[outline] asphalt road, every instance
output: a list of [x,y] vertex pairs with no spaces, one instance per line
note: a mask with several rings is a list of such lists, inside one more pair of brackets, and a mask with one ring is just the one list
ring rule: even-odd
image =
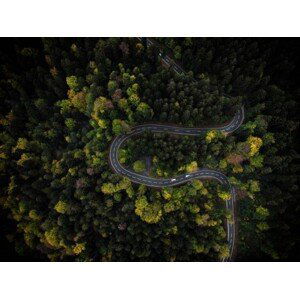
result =
[[[133,127],[130,133],[117,136],[112,142],[109,151],[109,160],[112,167],[115,172],[130,179],[134,183],[147,185],[146,186],[159,188],[179,185],[195,179],[215,179],[221,184],[230,186],[231,199],[226,201],[226,208],[231,211],[232,221],[227,221],[227,238],[229,245],[230,257],[222,261],[227,261],[231,259],[233,251],[235,234],[234,211],[234,202],[236,198],[236,190],[230,183],[227,177],[223,173],[216,170],[202,168],[194,172],[180,175],[172,178],[155,178],[136,173],[130,169],[124,167],[118,160],[118,150],[126,140],[145,131],[158,132],[163,132],[178,135],[185,135],[196,136],[203,132],[213,129],[222,131],[228,134],[232,133],[240,127],[244,119],[244,107],[240,107],[229,124],[220,127],[200,128],[192,128],[169,125],[155,124],[144,124]],[[177,72],[182,72],[181,67],[176,65],[167,55],[163,59],[168,64]],[[147,39],[147,45],[151,45],[153,42],[149,39]]]

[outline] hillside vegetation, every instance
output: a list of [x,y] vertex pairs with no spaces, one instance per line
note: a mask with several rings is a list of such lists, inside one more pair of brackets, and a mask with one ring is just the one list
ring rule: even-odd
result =
[[[168,123],[192,127],[216,126],[229,123],[240,104],[245,106],[245,119],[243,125],[231,135],[212,130],[195,137],[146,132],[129,140],[119,151],[120,162],[140,173],[147,171],[154,177],[169,177],[204,167],[221,170],[238,190],[238,227],[237,260],[294,260],[298,258],[299,229],[299,203],[297,199],[299,163],[296,145],[299,89],[298,79],[299,48],[294,40],[211,38],[157,38],[155,45],[149,47],[135,38],[45,38],[41,39],[10,39],[0,50],[0,205],[12,224],[3,232],[20,255],[29,252],[53,261],[65,260],[86,261],[216,261],[228,256],[225,220],[232,221],[224,203],[230,194],[228,190],[216,182],[195,180],[178,187],[155,189],[133,183],[113,172],[108,161],[109,146],[115,136],[129,132],[133,126],[148,122]],[[188,73],[178,74],[163,65],[158,54],[160,50],[170,54]],[[147,168],[146,158],[150,159],[150,169]]]

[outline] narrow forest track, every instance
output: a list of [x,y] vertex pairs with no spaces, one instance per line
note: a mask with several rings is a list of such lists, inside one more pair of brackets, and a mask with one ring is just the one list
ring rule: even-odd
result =
[[[217,180],[220,184],[229,186],[231,195],[230,199],[226,201],[226,207],[230,212],[232,216],[232,221],[227,221],[227,238],[229,245],[229,257],[222,261],[230,261],[232,256],[233,251],[235,244],[235,226],[234,203],[236,199],[236,190],[230,183],[227,177],[223,173],[216,170],[208,169],[203,168],[191,173],[179,175],[172,178],[155,178],[136,173],[130,169],[124,167],[118,160],[118,151],[122,145],[127,139],[140,134],[146,131],[150,131],[156,133],[167,133],[177,135],[182,135],[197,136],[202,133],[211,130],[217,130],[229,134],[231,134],[241,126],[244,120],[244,107],[240,107],[229,124],[220,127],[202,128],[192,128],[158,124],[144,124],[133,127],[130,133],[117,136],[111,143],[109,151],[109,161],[114,171],[122,176],[126,177],[131,181],[135,183],[158,188],[169,187],[183,184],[189,181],[197,179],[212,179]],[[172,60],[168,57],[164,57],[165,63]],[[182,70],[179,66],[175,71],[178,72]],[[147,44],[151,45],[151,41],[147,38]],[[169,66],[174,68],[174,62]]]

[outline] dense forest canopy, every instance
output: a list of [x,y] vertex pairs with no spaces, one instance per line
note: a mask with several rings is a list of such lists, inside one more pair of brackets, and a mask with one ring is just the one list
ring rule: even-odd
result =
[[[118,152],[120,163],[136,172],[163,178],[194,171],[200,167],[221,170],[239,192],[236,206],[238,227],[235,260],[299,260],[299,220],[298,181],[299,159],[296,141],[298,126],[298,101],[300,96],[299,73],[299,47],[296,39],[220,38],[154,38],[151,46],[135,38],[44,38],[39,39],[2,39],[0,51],[0,179],[1,233],[20,255],[36,255],[43,259],[56,261],[216,261],[228,256],[225,222],[233,220],[224,205],[229,195],[227,188],[211,180],[195,180],[180,186],[160,189],[137,184],[113,172],[108,160],[108,151],[114,137],[128,132],[136,125],[151,122],[196,127],[223,125],[230,121],[238,107],[245,105],[245,122],[234,134],[228,135],[212,129],[196,137],[146,132],[127,141]],[[173,58],[186,72],[180,74],[162,63],[160,52]]]

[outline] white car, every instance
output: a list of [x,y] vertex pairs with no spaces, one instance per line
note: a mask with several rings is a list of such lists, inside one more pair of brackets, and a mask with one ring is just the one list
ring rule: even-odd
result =
[[174,178],[170,180],[172,181],[170,182],[173,182],[177,180]]
[[188,174],[184,176],[186,177],[186,178],[190,176],[192,176]]

